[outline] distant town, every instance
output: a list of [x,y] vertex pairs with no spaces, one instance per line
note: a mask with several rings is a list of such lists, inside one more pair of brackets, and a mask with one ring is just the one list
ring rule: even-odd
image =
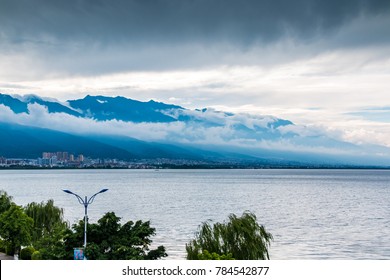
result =
[[211,160],[205,160],[161,158],[137,159],[123,160],[107,158],[103,159],[99,158],[93,158],[80,154],[58,151],[60,152],[43,152],[42,156],[34,159],[8,158],[0,155],[0,169],[75,169],[79,168],[92,169],[162,169],[170,168],[187,169],[265,169],[280,169],[319,169],[328,168],[345,169],[368,168],[389,169],[390,167],[374,166],[335,165],[323,164],[309,164],[294,162],[273,162],[265,160],[251,161],[242,161],[231,159],[213,161]]
[[141,169],[179,168],[210,167],[212,168],[220,165],[222,163],[211,163],[207,161],[184,159],[169,159],[165,158],[157,159],[136,159],[128,161],[115,159],[109,159],[91,158],[82,154],[77,155],[67,152],[57,151],[59,152],[43,152],[41,157],[33,159],[9,158],[0,156],[0,168],[7,169],[15,168],[16,169],[57,168],[118,168]]

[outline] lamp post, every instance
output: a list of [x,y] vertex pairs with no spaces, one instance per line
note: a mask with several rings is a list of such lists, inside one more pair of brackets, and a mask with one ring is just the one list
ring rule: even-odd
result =
[[[88,205],[92,203],[97,195],[104,192],[108,191],[108,189],[102,189],[102,190],[98,192],[93,195],[88,199],[86,195],[85,198],[85,199],[69,190],[62,190],[66,193],[76,196],[80,204],[84,205],[85,210],[84,223],[84,252],[85,252],[87,244],[87,228],[88,218],[87,213]],[[85,256],[84,254],[84,258],[85,260]]]

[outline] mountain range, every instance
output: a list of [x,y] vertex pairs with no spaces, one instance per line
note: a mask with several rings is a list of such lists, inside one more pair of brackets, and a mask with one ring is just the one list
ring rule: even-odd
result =
[[365,164],[384,166],[390,165],[388,148],[380,146],[363,146],[332,138],[323,131],[314,130],[304,125],[297,125],[290,121],[271,116],[229,113],[208,108],[191,110],[180,106],[153,101],[143,102],[123,97],[92,96],[88,95],[81,99],[71,100],[63,102],[54,99],[44,98],[34,95],[16,95],[0,94],[0,156],[30,158],[40,156],[43,151],[67,151],[97,158],[139,159],[148,158],[192,159],[213,161],[224,160],[273,163],[278,162],[293,162],[309,164],[344,164],[361,165],[363,157]]

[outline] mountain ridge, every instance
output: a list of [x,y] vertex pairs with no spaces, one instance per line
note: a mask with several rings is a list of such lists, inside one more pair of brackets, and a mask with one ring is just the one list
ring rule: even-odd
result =
[[[87,140],[96,141],[89,145],[98,147],[101,155],[110,155],[103,150],[111,151],[111,157],[116,159],[120,155],[125,158],[152,158],[218,160],[229,158],[229,153],[236,160],[244,159],[273,160],[321,163],[325,162],[361,164],[366,158],[371,163],[390,164],[388,148],[374,145],[359,145],[330,137],[323,131],[296,124],[288,120],[266,115],[238,114],[220,111],[210,108],[192,110],[176,105],[153,101],[143,102],[119,96],[113,97],[88,95],[83,98],[62,102],[33,95],[21,96],[13,96],[0,93],[0,122],[19,125],[18,129],[13,130],[14,138],[29,138],[31,143],[18,141],[24,148],[33,145],[52,147],[56,143],[64,143],[67,137],[75,144],[77,136],[83,144]],[[49,142],[42,136],[49,135],[57,141]],[[28,134],[34,127],[42,133]],[[9,137],[9,150],[16,149]],[[55,132],[48,133],[40,129],[48,129]],[[8,135],[3,125],[3,135]],[[61,137],[56,132],[64,133]],[[95,156],[100,154],[90,152]]]

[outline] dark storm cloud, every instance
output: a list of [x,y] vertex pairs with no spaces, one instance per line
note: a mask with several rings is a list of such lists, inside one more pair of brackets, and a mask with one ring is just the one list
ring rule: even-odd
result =
[[196,42],[206,43],[221,41],[244,46],[256,42],[264,43],[274,41],[286,35],[300,39],[309,39],[313,36],[331,32],[354,18],[363,15],[368,17],[389,12],[390,0],[298,0],[291,1],[275,0],[121,0],[60,0],[0,0],[0,35],[2,39],[16,44],[24,42],[45,43],[51,40],[55,42],[62,41],[94,42],[100,44],[124,43],[149,44],[185,42],[191,43]]
[[226,65],[274,65],[306,57],[314,56],[322,52],[342,48],[355,48],[390,44],[390,0],[380,0],[65,0],[0,0],[0,76],[7,77],[11,80],[38,79],[44,76],[95,75],[128,71],[188,69]]

